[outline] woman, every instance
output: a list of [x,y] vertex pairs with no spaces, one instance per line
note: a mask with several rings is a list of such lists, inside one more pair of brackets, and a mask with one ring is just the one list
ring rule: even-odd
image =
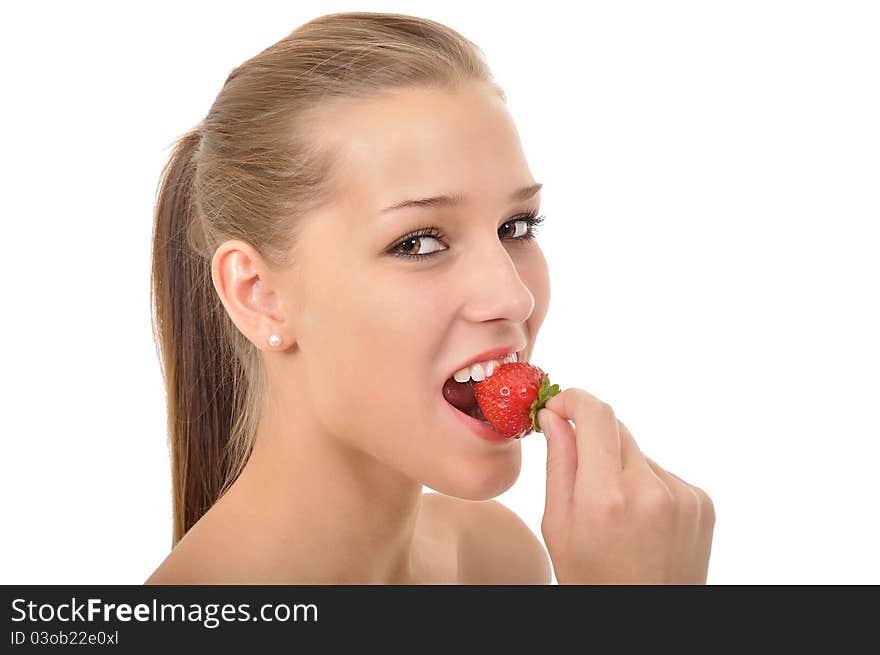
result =
[[[609,406],[581,389],[568,389],[551,399],[537,417],[548,440],[548,484],[542,532],[549,551],[515,514],[491,499],[511,487],[521,470],[520,440],[485,438],[444,397],[443,386],[468,363],[510,354],[527,362],[549,305],[547,264],[533,236],[541,198],[501,92],[476,46],[452,29],[429,20],[396,14],[344,13],[316,18],[232,71],[200,127],[180,139],[163,174],[157,201],[153,251],[154,322],[167,390],[174,493],[174,548],[146,583],[422,584],[443,583],[547,584],[553,567],[560,583],[648,582],[704,583],[715,517],[709,497],[646,459]],[[422,494],[423,484],[441,493]]]

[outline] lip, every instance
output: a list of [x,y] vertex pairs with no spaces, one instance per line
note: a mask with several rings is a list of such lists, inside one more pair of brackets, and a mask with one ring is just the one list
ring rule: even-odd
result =
[[452,413],[457,415],[458,419],[464,424],[478,437],[485,441],[495,445],[506,443],[515,442],[519,439],[505,437],[499,433],[491,426],[483,422],[464,413],[451,404],[444,400],[442,402],[446,405]]
[[479,362],[490,360],[499,360],[510,353],[515,352],[520,352],[524,350],[526,345],[518,347],[517,344],[513,344],[488,350],[473,357],[464,363],[459,365],[450,372],[444,380],[444,382],[453,376],[455,372]]

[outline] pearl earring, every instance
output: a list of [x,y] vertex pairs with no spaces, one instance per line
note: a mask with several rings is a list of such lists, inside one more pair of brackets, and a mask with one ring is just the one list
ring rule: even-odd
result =
[[280,345],[282,340],[280,336],[274,334],[269,336],[268,340],[269,346],[276,347]]

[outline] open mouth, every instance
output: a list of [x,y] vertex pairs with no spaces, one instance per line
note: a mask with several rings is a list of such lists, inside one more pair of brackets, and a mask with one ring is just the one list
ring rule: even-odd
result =
[[495,370],[507,363],[521,361],[520,351],[512,350],[508,355],[500,355],[501,359],[474,364],[473,368],[469,371],[467,367],[456,372],[445,381],[442,389],[442,393],[446,401],[459,411],[486,424],[491,425],[478,406],[475,396],[475,379],[482,380],[492,376]]
[[481,411],[475,397],[474,390],[474,382],[471,380],[461,383],[449,378],[445,383],[443,389],[443,396],[446,401],[464,414],[488,424],[488,421]]
[[487,424],[489,424],[488,420],[485,417],[479,407],[479,405],[475,404],[474,407],[464,413],[468,414],[470,416]]

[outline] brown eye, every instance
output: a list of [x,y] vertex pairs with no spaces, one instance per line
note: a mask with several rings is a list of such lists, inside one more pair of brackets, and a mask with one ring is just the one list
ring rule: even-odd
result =
[[[536,215],[536,212],[515,217],[503,224],[499,230],[507,233],[507,237],[516,241],[525,242],[535,239],[538,226],[543,223],[545,217]],[[515,226],[519,223],[525,223],[527,227],[524,229],[519,229]]]
[[[528,222],[524,219],[516,219],[518,220],[509,221],[503,224],[500,229],[503,232],[507,232],[509,233],[506,238],[511,238],[518,239],[524,237],[522,236],[528,232]],[[520,223],[525,223],[526,227],[517,230],[515,226]]]
[[417,259],[424,259],[441,252],[443,249],[425,250],[424,241],[432,239],[438,243],[441,235],[435,232],[429,231],[407,235],[388,252],[394,256]]
[[411,237],[402,242],[398,246],[404,254],[412,256],[420,254],[430,254],[437,251],[429,251],[426,253],[422,253],[424,247],[421,244],[424,239],[431,239],[435,237],[428,235],[423,235],[419,236]]

